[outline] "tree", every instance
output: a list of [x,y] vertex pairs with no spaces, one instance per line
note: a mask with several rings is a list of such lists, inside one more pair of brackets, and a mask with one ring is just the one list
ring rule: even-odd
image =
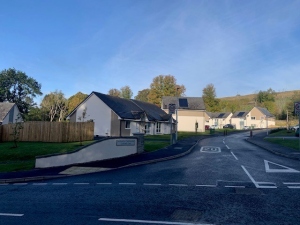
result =
[[19,112],[18,116],[17,114],[17,119],[16,117],[15,122],[12,127],[12,133],[9,135],[13,136],[13,140],[14,144],[13,148],[17,148],[18,146],[17,144],[19,140],[20,134],[20,130],[23,129],[23,124],[22,117]]
[[49,117],[51,123],[56,117],[59,120],[57,121],[62,121],[66,115],[68,111],[67,110],[67,101],[64,95],[61,91],[54,91],[56,92],[52,92],[44,97],[41,104],[42,109],[46,111]]
[[179,97],[183,95],[186,90],[184,85],[178,85],[174,76],[170,75],[159,75],[153,79],[153,81],[150,86],[150,89],[148,97],[148,101],[159,106],[161,105],[161,100],[163,96],[175,96]]
[[150,89],[144,89],[140,91],[138,91],[138,95],[134,97],[136,98],[135,99],[140,101],[147,102],[148,102],[148,96],[150,92]]
[[275,102],[276,92],[270,88],[266,91],[259,91],[256,97],[256,101],[259,103],[262,103],[267,101],[274,102]]
[[127,99],[131,99],[133,94],[133,93],[129,86],[125,85],[127,86],[122,87],[120,91],[120,97]]
[[83,92],[79,92],[69,98],[67,102],[68,108],[68,113],[70,113],[89,95],[85,94],[81,93]]
[[44,115],[42,109],[36,106],[31,106],[33,107],[30,107],[28,112],[25,116],[25,121],[43,121],[44,119]]
[[203,90],[203,92],[202,97],[205,104],[206,110],[210,112],[215,112],[220,111],[220,105],[219,107],[220,100],[216,98],[216,93],[215,88],[213,84],[208,84]]
[[38,95],[42,95],[41,89],[41,85],[36,80],[31,77],[29,77],[23,72],[15,70],[17,69],[8,68],[10,69],[0,71],[0,102],[7,101],[11,102],[16,103],[22,115],[27,114],[29,108],[33,103],[33,98]]
[[108,91],[108,95],[112,96],[121,97],[121,92],[117,89],[111,89]]

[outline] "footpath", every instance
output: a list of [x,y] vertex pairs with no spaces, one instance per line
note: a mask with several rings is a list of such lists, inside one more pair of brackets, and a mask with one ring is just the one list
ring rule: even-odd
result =
[[168,160],[180,157],[185,155],[191,152],[198,142],[200,140],[206,138],[204,137],[195,136],[178,141],[177,143],[153,152],[146,153],[108,160],[81,164],[58,167],[41,169],[35,169],[27,171],[0,173],[0,184],[7,183],[12,183],[29,181],[40,180],[70,176],[91,173],[104,171],[121,168],[145,164]]

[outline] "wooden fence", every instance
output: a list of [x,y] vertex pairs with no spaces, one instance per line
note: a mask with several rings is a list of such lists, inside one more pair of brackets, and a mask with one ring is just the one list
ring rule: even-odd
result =
[[[93,140],[94,136],[94,122],[46,122],[36,121],[34,122],[26,122],[22,123],[23,128],[20,131],[19,141],[46,142],[76,142],[81,140],[84,141],[89,140]],[[4,142],[9,141],[13,141],[13,128],[14,124],[0,125],[0,141]]]

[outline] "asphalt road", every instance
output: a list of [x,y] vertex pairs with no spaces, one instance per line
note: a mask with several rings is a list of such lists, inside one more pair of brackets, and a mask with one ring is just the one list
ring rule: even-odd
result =
[[0,224],[105,224],[109,225],[124,224],[175,224],[179,225],[200,224],[299,224],[300,218],[300,166],[299,161],[277,156],[244,141],[248,133],[231,135],[226,137],[215,137],[202,140],[192,152],[184,157],[168,161],[92,174],[39,182],[8,184],[0,186]]

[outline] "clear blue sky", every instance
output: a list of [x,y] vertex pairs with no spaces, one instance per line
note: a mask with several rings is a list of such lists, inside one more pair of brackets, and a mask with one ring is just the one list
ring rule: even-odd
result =
[[300,1],[282,0],[261,0],[255,1],[221,0],[100,0],[0,0],[0,70],[13,67],[24,72],[42,84],[42,92],[46,94],[59,89],[68,97],[80,91],[89,95],[92,91],[106,93],[112,88],[120,88],[126,85],[130,86],[135,96],[141,90],[149,87],[154,77],[161,75],[174,75],[178,83],[186,86],[186,96],[202,96],[202,89],[211,82],[215,85],[217,97],[252,94],[260,90],[271,88],[277,91],[283,91],[300,89]]

